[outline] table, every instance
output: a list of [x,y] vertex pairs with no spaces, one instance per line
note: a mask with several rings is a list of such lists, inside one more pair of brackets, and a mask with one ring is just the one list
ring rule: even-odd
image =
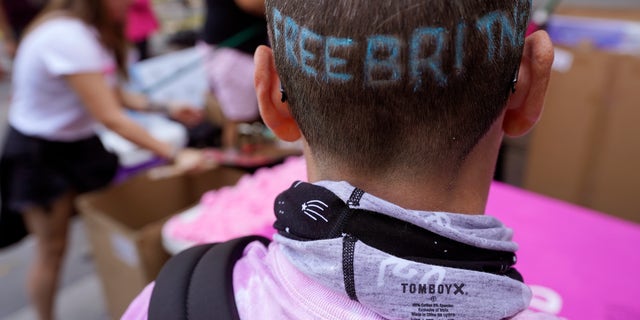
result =
[[517,268],[524,276],[526,282],[534,291],[533,307],[539,310],[559,315],[568,319],[587,320],[623,320],[640,319],[640,249],[640,225],[597,212],[500,183],[493,182],[486,213],[496,217],[515,230],[514,240],[520,245]]

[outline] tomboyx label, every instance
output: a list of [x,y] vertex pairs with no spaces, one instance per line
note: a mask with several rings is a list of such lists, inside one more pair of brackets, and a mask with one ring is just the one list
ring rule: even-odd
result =
[[440,285],[432,284],[427,284],[405,283],[401,283],[403,293],[418,294],[426,294],[457,295],[467,295],[467,292],[464,291],[465,283],[439,284]]

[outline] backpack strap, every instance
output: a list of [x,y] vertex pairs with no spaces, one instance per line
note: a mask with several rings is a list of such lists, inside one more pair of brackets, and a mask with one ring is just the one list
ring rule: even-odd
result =
[[241,258],[245,248],[250,242],[259,241],[265,245],[269,244],[270,240],[260,236],[248,236],[221,243],[207,244],[193,247],[182,252],[170,259],[164,266],[157,277],[149,305],[148,316],[149,320],[162,319],[187,320],[212,319],[239,319],[234,297],[233,280],[233,269],[236,262]]

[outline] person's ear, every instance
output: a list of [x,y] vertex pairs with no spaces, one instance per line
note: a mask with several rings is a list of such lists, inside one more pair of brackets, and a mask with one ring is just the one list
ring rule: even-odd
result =
[[273,132],[276,136],[285,141],[297,141],[301,136],[301,132],[290,112],[288,103],[282,101],[282,96],[279,77],[276,70],[274,57],[271,48],[264,46],[257,47],[254,57],[255,65],[255,76],[254,78],[260,113],[264,122]]
[[543,31],[539,31],[527,37],[525,42],[522,60],[520,66],[518,80],[515,91],[508,101],[503,122],[503,130],[506,135],[514,137],[524,135],[536,124],[540,117],[543,107],[546,93],[549,82],[554,55],[553,45],[547,33]]

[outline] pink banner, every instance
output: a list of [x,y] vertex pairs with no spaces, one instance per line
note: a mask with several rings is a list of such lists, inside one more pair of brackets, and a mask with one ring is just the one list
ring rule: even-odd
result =
[[638,247],[640,243],[640,225],[590,210],[498,183],[493,183],[486,214],[493,215],[515,230],[515,240],[520,246],[517,266],[534,292],[533,308],[569,319],[582,320],[625,320],[640,319],[640,258]]

